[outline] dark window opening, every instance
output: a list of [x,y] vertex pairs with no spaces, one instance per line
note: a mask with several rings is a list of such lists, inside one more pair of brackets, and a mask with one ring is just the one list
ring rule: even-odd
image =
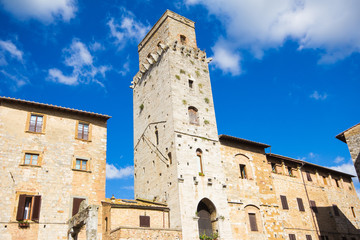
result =
[[336,186],[339,188],[340,188],[339,181],[338,179],[335,179]]
[[240,178],[245,179],[247,179],[246,171],[245,167],[246,169],[246,166],[242,164],[238,165],[240,166]]
[[306,240],[312,240],[312,236],[310,235],[306,235]]
[[155,128],[155,133],[156,141],[156,145],[159,145],[159,136],[158,131],[156,126]]
[[250,228],[251,231],[258,231],[258,228],[256,218],[256,214],[254,213],[249,213],[248,216],[249,216]]
[[188,82],[189,86],[189,88],[193,88],[193,80],[189,80]]
[[299,211],[305,211],[303,203],[302,198],[297,198],[297,200]]
[[293,176],[293,172],[291,167],[287,167],[289,176]]
[[306,171],[307,180],[310,181],[312,181],[311,175],[309,171]]
[[185,44],[186,42],[186,37],[184,35],[180,35],[180,40],[181,44]]
[[202,155],[202,151],[201,149],[197,149],[196,152],[196,154],[198,158],[198,167],[199,173],[203,174],[204,173],[203,170]]
[[286,196],[280,195],[281,203],[282,203],[282,207],[284,210],[288,210],[289,208],[287,201],[287,200]]
[[271,163],[271,168],[273,173],[277,173],[276,166],[276,164],[275,163]]
[[139,216],[140,222],[140,227],[150,227],[150,216]]
[[296,240],[296,238],[295,234],[289,234],[289,239],[292,240]]
[[108,229],[108,219],[106,216],[105,221],[105,230],[107,233]]

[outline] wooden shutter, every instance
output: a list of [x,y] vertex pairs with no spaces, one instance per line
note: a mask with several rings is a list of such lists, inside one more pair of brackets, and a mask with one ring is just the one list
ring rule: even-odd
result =
[[25,203],[26,196],[25,194],[21,194],[20,196],[19,194],[19,200],[17,214],[16,220],[19,221],[23,220],[24,215]]
[[339,216],[339,210],[337,206],[337,205],[334,204],[333,207],[334,212],[335,216]]
[[287,210],[288,209],[289,209],[286,196],[281,196],[283,195],[280,196],[283,209]]
[[310,172],[306,171],[307,180],[309,181],[313,181],[312,180]]
[[41,204],[41,196],[34,196],[33,199],[33,207],[31,220],[36,221],[38,222],[39,220]]
[[310,206],[312,210],[316,213],[318,213],[318,212],[315,201],[311,200],[310,201]]
[[81,202],[85,200],[86,199],[80,198],[73,198],[73,207],[72,216],[73,216],[78,213],[80,205]]
[[306,235],[306,240],[312,240],[312,236],[310,235]]
[[296,238],[295,234],[289,234],[289,239],[292,240],[296,240]]
[[140,227],[150,227],[150,216],[139,216],[140,220]]
[[305,211],[302,199],[301,198],[297,198],[297,200],[299,211]]
[[256,214],[254,213],[249,213],[249,217],[250,227],[251,231],[258,231],[258,229],[256,219]]

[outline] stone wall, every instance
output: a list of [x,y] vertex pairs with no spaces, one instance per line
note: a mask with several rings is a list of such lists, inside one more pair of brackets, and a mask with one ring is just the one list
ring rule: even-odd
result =
[[[79,113],[73,113],[55,108],[42,107],[35,104],[26,104],[6,101],[1,103],[0,110],[0,161],[2,162],[0,176],[2,187],[0,193],[0,207],[1,211],[0,218],[0,239],[66,239],[68,227],[66,223],[71,216],[72,212],[73,197],[79,197],[86,198],[88,204],[100,205],[100,201],[105,197],[106,142],[106,120]],[[31,222],[29,228],[19,228],[16,219],[20,194],[41,195],[41,205],[39,223]],[[26,130],[29,113],[40,113],[46,120],[43,133],[31,133]],[[84,141],[76,139],[75,132],[78,120],[90,123],[91,127],[91,141]],[[35,152],[40,154],[41,164],[35,166],[23,164],[25,152]],[[88,171],[74,171],[74,162],[76,157],[82,157],[88,159],[90,164]],[[101,228],[98,235],[101,240]],[[101,219],[101,213],[98,218]]]
[[348,146],[352,160],[353,160],[354,164],[359,180],[360,182],[360,124],[359,124],[354,127],[348,130],[344,133],[345,139],[346,137],[346,142]]
[[182,239],[182,234],[180,230],[165,229],[149,228],[143,229],[145,228],[143,228],[142,228],[120,227],[112,231],[110,235],[110,239],[113,240],[154,240],[152,239],[161,240],[178,240]]

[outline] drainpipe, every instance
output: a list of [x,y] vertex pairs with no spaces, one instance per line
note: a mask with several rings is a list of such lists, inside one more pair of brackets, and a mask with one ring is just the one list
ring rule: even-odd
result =
[[[306,194],[306,195],[308,202],[309,206],[311,206],[310,203],[310,201],[306,185],[304,179],[302,170],[303,166],[307,163],[303,162],[302,163],[302,164],[300,168],[300,173],[303,183]],[[310,212],[311,210],[311,214],[313,221],[314,225],[318,239],[320,240],[320,236],[319,232],[315,219],[313,210],[311,208]]]

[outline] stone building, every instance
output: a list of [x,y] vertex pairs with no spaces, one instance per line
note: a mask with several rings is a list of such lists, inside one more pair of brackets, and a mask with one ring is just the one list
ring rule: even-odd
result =
[[358,177],[360,182],[360,123],[352,127],[337,135],[336,138],[342,141],[347,144],[349,149],[352,160]]
[[[68,220],[79,211],[80,202],[84,199],[87,204],[100,206],[105,196],[106,144],[107,136],[107,121],[109,116],[51,105],[10,98],[0,97],[0,180],[1,184],[0,199],[0,239],[8,240],[61,239],[68,239]],[[98,240],[102,237],[101,224],[101,211],[98,216],[99,228],[97,232]],[[85,239],[85,229],[80,234],[78,239]]]
[[154,202],[164,203],[169,210],[169,225],[171,229],[179,229],[182,233],[183,239],[198,239],[202,235],[211,236],[215,239],[318,239],[359,239],[359,229],[360,203],[352,182],[353,176],[299,160],[264,152],[269,145],[225,135],[218,135],[208,65],[211,60],[197,47],[194,22],[168,10],[163,15],[144,38],[138,46],[139,58],[139,71],[132,81],[133,97],[134,131],[134,163],[135,199],[149,199]]

